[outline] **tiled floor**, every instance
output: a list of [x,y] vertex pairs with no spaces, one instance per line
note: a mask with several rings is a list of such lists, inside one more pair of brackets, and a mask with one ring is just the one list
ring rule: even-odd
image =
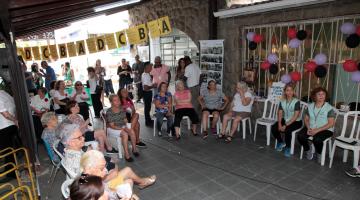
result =
[[[295,155],[291,158],[285,158],[282,153],[276,152],[273,147],[273,139],[270,147],[265,146],[265,139],[264,130],[260,130],[255,143],[250,135],[244,140],[238,136],[230,145],[218,140],[211,136],[206,140],[185,134],[179,142],[165,137],[161,138],[152,136],[152,129],[141,126],[142,137],[149,148],[141,150],[141,156],[135,159],[134,163],[129,164],[121,161],[120,166],[130,165],[139,175],[157,174],[158,180],[155,185],[141,191],[136,188],[136,193],[144,200],[202,200],[222,200],[245,199],[254,200],[289,199],[293,200],[302,199],[359,199],[360,178],[350,178],[343,172],[353,164],[350,157],[348,163],[343,164],[341,155],[337,155],[332,168],[328,169],[328,158],[325,166],[322,167],[314,161],[300,160],[299,155],[300,148],[296,146]],[[47,182],[48,174],[40,177],[42,193],[50,193],[49,199],[61,199],[60,186],[65,177],[63,172],[59,172],[51,191]],[[41,159],[44,166],[48,165],[48,160],[43,150]]]

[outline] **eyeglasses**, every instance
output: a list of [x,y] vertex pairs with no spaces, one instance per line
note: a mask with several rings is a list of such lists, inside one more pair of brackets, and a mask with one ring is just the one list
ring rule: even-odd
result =
[[82,86],[82,84],[75,84],[75,86]]

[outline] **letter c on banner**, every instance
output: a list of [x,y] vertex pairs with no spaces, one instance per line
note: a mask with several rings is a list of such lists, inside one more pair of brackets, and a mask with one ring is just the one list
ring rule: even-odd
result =
[[125,31],[118,31],[120,32],[116,32],[116,38],[118,45],[118,47],[121,47],[126,45],[126,40]]
[[41,47],[41,49],[42,55],[44,60],[47,59],[49,59],[50,56],[48,47],[46,46],[45,46]]

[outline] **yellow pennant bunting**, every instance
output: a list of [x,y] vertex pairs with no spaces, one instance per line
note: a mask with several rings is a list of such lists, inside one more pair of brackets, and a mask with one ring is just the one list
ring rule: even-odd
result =
[[99,36],[97,37],[96,38],[96,42],[97,50],[98,52],[106,50],[106,48],[105,37],[103,36]]
[[40,51],[39,47],[37,45],[36,47],[32,47],[31,49],[33,54],[34,59],[37,60],[41,60]]
[[31,61],[33,57],[32,56],[31,48],[29,47],[25,47],[24,50],[24,56],[25,54],[24,60],[29,61]]
[[108,49],[109,50],[117,48],[116,41],[113,33],[109,33],[111,34],[106,34],[105,37],[106,44]]
[[95,41],[96,38],[88,38],[86,41],[87,46],[89,53],[96,53],[97,51]]
[[57,50],[57,46],[55,45],[49,45],[50,55],[51,59],[56,60],[60,57],[59,56]]
[[86,53],[85,41],[83,40],[80,41],[77,41],[76,44],[76,49],[77,53],[79,56],[87,54]]
[[127,45],[127,43],[125,31],[120,31],[115,33],[116,37],[117,44],[118,48],[122,47]]
[[47,46],[41,46],[40,48],[41,52],[41,56],[42,60],[49,60],[50,58],[50,54],[49,47]]
[[58,46],[60,57],[61,58],[67,58],[67,51],[66,44],[59,44]]
[[161,35],[165,35],[168,34],[172,32],[170,21],[168,16],[164,16],[166,17],[159,18],[158,21]]
[[158,21],[159,20],[155,20],[148,22],[147,25],[148,28],[150,33],[151,38],[155,38],[159,37],[161,33],[160,32]]
[[73,57],[77,56],[76,51],[76,46],[74,42],[71,42],[66,44],[69,57]]
[[144,24],[139,25],[137,26],[138,38],[138,42],[141,43],[146,42],[148,38],[148,34],[147,32],[146,25]]

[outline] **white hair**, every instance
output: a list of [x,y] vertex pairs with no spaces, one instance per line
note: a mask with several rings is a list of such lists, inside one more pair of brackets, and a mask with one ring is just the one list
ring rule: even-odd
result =
[[90,150],[88,151],[82,155],[80,163],[80,169],[82,172],[86,169],[91,168],[97,166],[100,160],[104,159],[104,154],[97,150]]
[[242,81],[241,81],[237,83],[240,88],[246,91],[248,91],[248,87],[246,83]]
[[54,112],[47,112],[43,114],[41,118],[41,122],[43,126],[46,126],[53,116],[56,116]]
[[71,138],[75,131],[79,130],[79,126],[76,124],[67,123],[63,123],[59,125],[56,131],[58,136],[61,138],[61,143],[65,145],[66,148],[68,142]]

